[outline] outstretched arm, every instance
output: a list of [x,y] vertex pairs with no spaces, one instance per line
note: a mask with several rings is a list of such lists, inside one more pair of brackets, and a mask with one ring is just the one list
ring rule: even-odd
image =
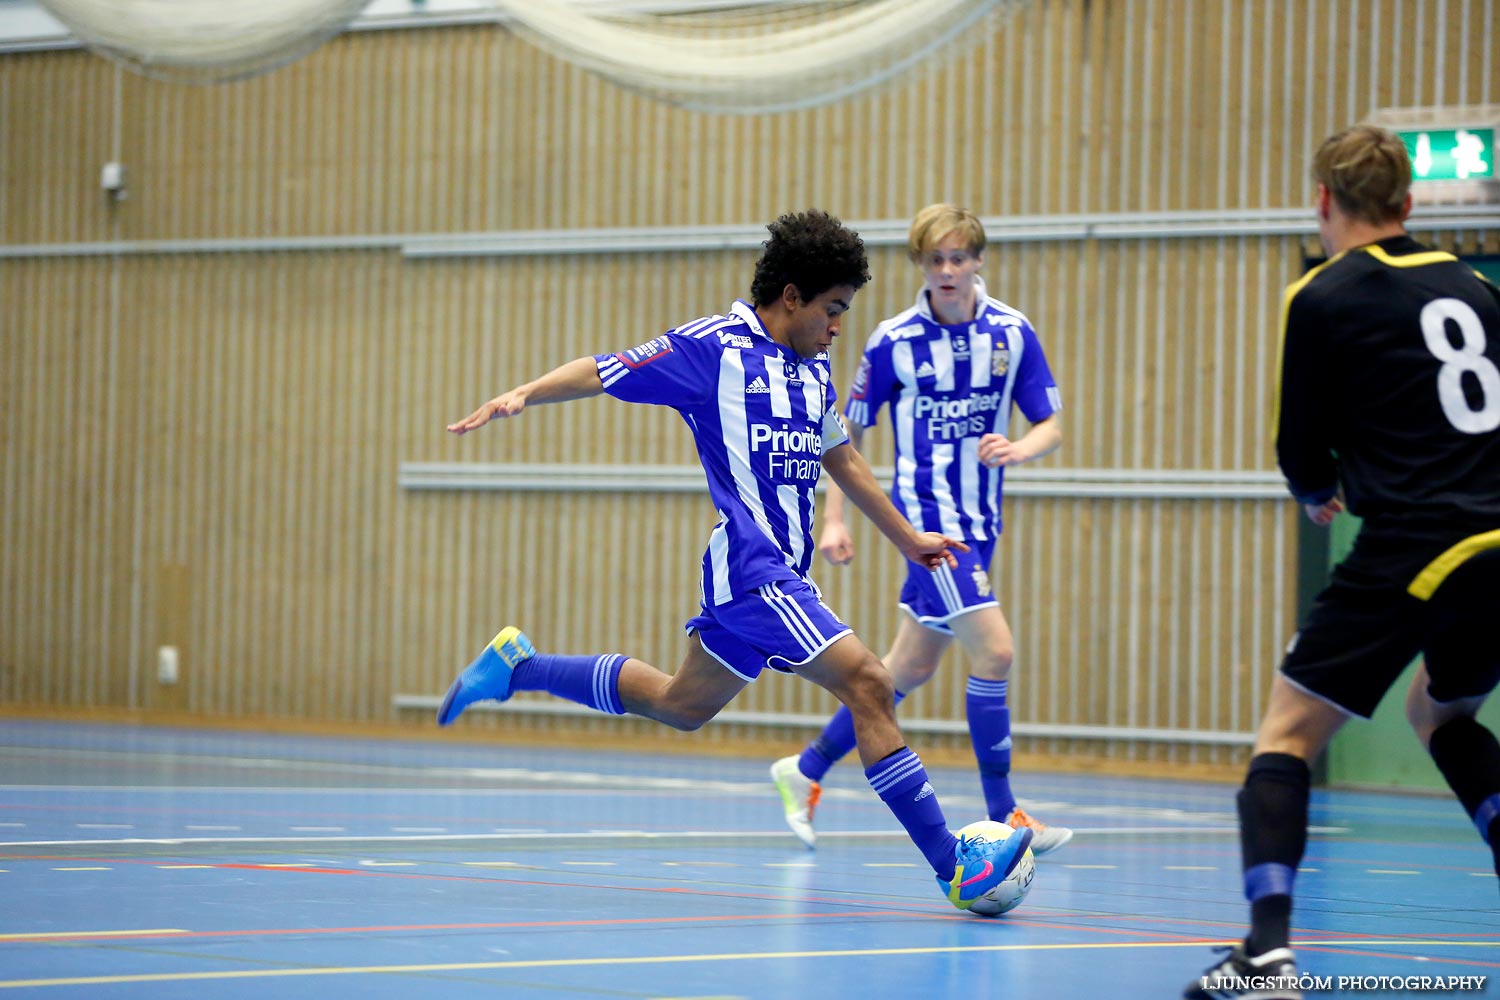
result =
[[484,425],[492,419],[516,416],[527,406],[591,397],[604,392],[594,357],[582,357],[564,364],[537,379],[512,389],[488,401],[467,417],[447,426],[448,431],[460,435]]
[[844,493],[909,560],[932,569],[944,564],[956,568],[957,562],[950,549],[968,551],[968,545],[935,532],[917,532],[894,506],[881,488],[864,458],[851,444],[843,443],[825,452],[822,459],[823,466]]

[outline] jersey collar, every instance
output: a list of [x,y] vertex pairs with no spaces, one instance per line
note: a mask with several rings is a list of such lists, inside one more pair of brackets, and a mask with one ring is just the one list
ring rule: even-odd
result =
[[735,300],[729,313],[748,325],[752,334],[763,339],[787,360],[800,364],[829,360],[827,353],[823,352],[812,358],[802,358],[790,349],[772,339],[764,328],[753,307],[743,300]]
[[736,299],[731,308],[730,313],[745,323],[750,327],[753,334],[767,340],[771,340],[754,309],[748,302]]
[[[987,306],[987,289],[982,277],[976,274],[974,278],[976,301],[975,317],[970,322],[977,322],[985,313]],[[931,309],[926,287],[919,290],[916,300],[916,308],[920,316],[932,324],[939,326],[946,326],[937,319]],[[969,324],[963,323],[956,325],[963,326]]]

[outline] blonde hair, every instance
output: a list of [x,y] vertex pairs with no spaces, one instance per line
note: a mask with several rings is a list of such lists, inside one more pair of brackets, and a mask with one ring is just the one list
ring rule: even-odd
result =
[[908,242],[908,258],[919,265],[923,257],[951,234],[958,233],[964,240],[967,251],[976,256],[981,255],[986,245],[986,237],[982,224],[973,213],[948,203],[937,203],[924,208],[917,213],[910,227]]
[[1403,143],[1394,133],[1374,125],[1357,125],[1334,134],[1325,140],[1314,155],[1311,171],[1313,179],[1327,189],[1340,209],[1349,216],[1377,225],[1402,218],[1402,212],[1412,179],[1410,159]]

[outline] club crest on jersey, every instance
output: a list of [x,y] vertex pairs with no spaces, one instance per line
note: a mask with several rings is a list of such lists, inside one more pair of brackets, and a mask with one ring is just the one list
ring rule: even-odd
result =
[[991,355],[991,375],[996,376],[1001,376],[1007,373],[1010,361],[1010,353],[1008,347],[997,346]]
[[954,359],[966,359],[970,357],[970,350],[968,339],[963,336],[954,336],[951,341],[953,354]]
[[665,337],[658,337],[646,343],[626,351],[617,353],[616,357],[630,369],[637,369],[650,362],[659,359],[672,352],[673,349],[669,340]]
[[990,596],[992,591],[991,583],[987,573],[984,569],[977,567],[972,571],[972,577],[977,594],[983,597]]
[[789,361],[784,361],[784,375],[790,385],[799,385],[803,383],[800,377],[800,366],[797,362]]

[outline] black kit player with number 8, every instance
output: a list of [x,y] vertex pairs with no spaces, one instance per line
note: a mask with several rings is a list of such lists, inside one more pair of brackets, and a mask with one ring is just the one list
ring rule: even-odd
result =
[[1294,637],[1273,686],[1238,803],[1246,896],[1252,906],[1250,934],[1186,990],[1185,997],[1300,998],[1289,934],[1293,882],[1307,839],[1310,763],[1351,715],[1367,719],[1414,656],[1424,660],[1405,698],[1409,722],[1500,863],[1500,743],[1473,716],[1500,679],[1500,644],[1494,638],[1500,612],[1500,290],[1450,254],[1428,249],[1406,234],[1412,172],[1402,141],[1386,130],[1362,124],[1325,139],[1313,160],[1320,239],[1330,259],[1287,288],[1284,299],[1281,380],[1275,428],[1278,460],[1292,493],[1315,524],[1326,525],[1346,507],[1364,520],[1354,545]]

